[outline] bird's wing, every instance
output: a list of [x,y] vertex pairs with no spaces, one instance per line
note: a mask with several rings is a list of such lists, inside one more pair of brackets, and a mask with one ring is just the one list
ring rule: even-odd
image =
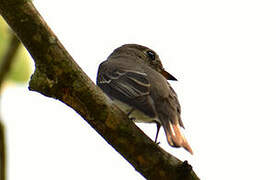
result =
[[150,117],[156,117],[156,112],[153,101],[150,96],[150,85],[148,79],[147,74],[134,69],[126,69],[111,63],[105,63],[105,62],[100,65],[97,78],[97,84],[109,97],[117,99],[143,112]]

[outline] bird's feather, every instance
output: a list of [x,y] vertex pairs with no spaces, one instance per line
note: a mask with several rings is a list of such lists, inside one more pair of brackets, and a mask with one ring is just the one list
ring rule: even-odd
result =
[[156,112],[153,101],[149,95],[150,93],[150,86],[147,75],[145,73],[129,69],[127,70],[123,68],[119,67],[111,63],[103,63],[99,66],[101,70],[97,77],[97,83],[100,88],[107,94],[111,97],[119,100],[129,105],[130,105],[146,114],[147,116],[152,117],[156,117]]

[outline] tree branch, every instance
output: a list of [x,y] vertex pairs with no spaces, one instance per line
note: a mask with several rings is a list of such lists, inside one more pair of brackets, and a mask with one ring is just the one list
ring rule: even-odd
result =
[[12,63],[17,51],[20,44],[20,42],[16,36],[12,33],[11,37],[10,44],[7,51],[4,56],[1,62],[0,69],[0,91],[4,80],[10,69]]
[[[10,69],[11,65],[13,61],[17,51],[20,44],[20,42],[14,34],[12,32],[10,43],[8,48],[1,62],[0,69],[0,94],[3,82]],[[6,151],[5,134],[5,130],[3,122],[2,124],[1,113],[0,115],[0,180],[5,180],[6,178]]]
[[6,148],[5,143],[6,145],[5,140],[5,131],[1,118],[0,120],[0,180],[5,180],[6,178]]
[[46,96],[55,98],[63,102],[75,110],[112,146],[147,179],[174,179],[197,180],[198,178],[193,171],[191,166],[185,161],[184,163],[175,157],[165,151],[148,138],[133,122],[129,121],[127,117],[122,111],[112,104],[112,101],[92,82],[71,57],[51,30],[30,1],[16,0],[0,0],[0,12],[9,25],[14,30],[34,59],[36,68],[29,85],[29,89],[40,93]]

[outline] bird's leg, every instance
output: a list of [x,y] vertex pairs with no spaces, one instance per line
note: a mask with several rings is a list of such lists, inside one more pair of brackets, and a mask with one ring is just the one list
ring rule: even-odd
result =
[[159,122],[156,122],[157,127],[157,131],[155,139],[154,143],[155,142],[157,144],[161,143],[159,142],[157,142],[157,140],[159,132],[161,125]]
[[131,114],[134,110],[133,106],[131,109],[127,114],[128,118],[133,121],[136,119],[134,117],[130,117]]

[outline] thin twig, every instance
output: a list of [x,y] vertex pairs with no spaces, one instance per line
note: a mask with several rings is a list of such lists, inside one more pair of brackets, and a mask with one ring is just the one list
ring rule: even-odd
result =
[[16,36],[12,33],[10,44],[6,53],[3,58],[1,62],[0,69],[0,91],[4,80],[8,73],[17,51],[20,44],[20,42]]
[[[7,51],[3,58],[1,62],[0,69],[0,92],[1,94],[1,89],[3,82],[9,71],[12,63],[15,58],[14,58],[20,44],[20,42],[14,34],[12,32],[10,44]],[[1,113],[0,116],[0,180],[5,180],[6,178],[6,153],[5,134],[5,129],[1,119]]]
[[6,154],[5,137],[5,132],[4,127],[1,121],[1,118],[0,120],[0,180],[5,180],[6,178]]

